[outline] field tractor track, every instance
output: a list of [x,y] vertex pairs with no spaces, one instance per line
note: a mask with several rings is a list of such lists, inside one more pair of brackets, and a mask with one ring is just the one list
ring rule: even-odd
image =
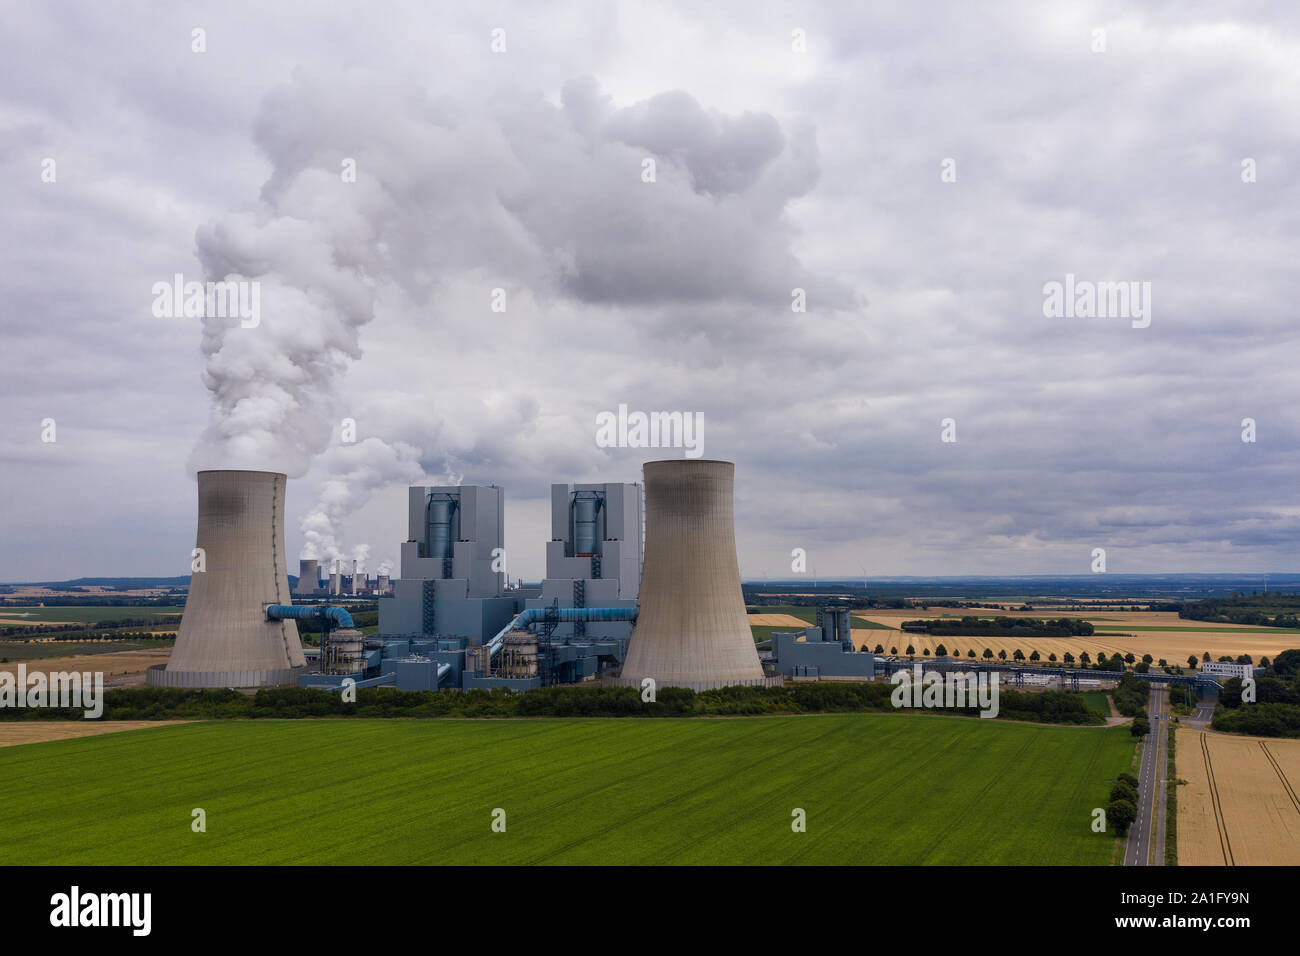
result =
[[1300,814],[1300,797],[1286,776],[1281,766],[1264,741],[1260,741],[1260,746],[1270,764],[1278,776],[1291,802]]
[[1214,773],[1208,743],[1208,735],[1201,733],[1201,747],[1211,798],[1211,803],[1213,808],[1225,865],[1236,866],[1227,830],[1226,822]]

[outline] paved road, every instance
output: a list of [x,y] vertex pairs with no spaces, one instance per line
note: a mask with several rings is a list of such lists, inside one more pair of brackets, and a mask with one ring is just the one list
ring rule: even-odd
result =
[[[1164,706],[1164,687],[1152,683],[1148,709],[1152,732],[1145,738],[1141,764],[1138,775],[1139,783],[1137,818],[1131,826],[1125,848],[1124,866],[1164,865],[1164,820],[1167,749],[1166,739],[1167,721],[1162,715],[1166,713]],[[1155,860],[1150,860],[1153,849],[1157,850]]]

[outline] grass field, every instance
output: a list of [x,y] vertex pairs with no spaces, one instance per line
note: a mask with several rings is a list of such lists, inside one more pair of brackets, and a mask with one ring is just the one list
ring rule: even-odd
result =
[[1093,712],[1107,718],[1111,716],[1110,706],[1107,700],[1107,696],[1104,692],[1094,691],[1092,692],[1084,692],[1081,694],[1088,709]]
[[[483,721],[277,721],[197,723],[0,749],[0,856],[9,864],[587,863],[1107,864],[1114,837],[1090,832],[1091,810],[1104,804],[1113,777],[1130,765],[1134,746],[1127,728],[1061,728],[921,715],[839,715],[776,718]],[[202,807],[207,813],[207,833],[191,832],[191,810]],[[493,808],[507,811],[507,833],[491,832]],[[806,833],[791,832],[792,810],[807,811]]]

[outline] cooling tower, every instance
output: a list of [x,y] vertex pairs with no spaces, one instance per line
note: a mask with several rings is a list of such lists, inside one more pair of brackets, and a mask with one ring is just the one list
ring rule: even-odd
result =
[[305,559],[300,561],[300,569],[297,593],[305,595],[312,595],[319,587],[319,565],[318,560]]
[[196,546],[203,551],[204,568],[193,573],[176,642],[167,666],[151,668],[146,676],[149,684],[171,687],[255,687],[294,683],[306,666],[295,621],[267,621],[266,606],[290,603],[284,543],[285,474],[255,471],[203,471],[198,474],[198,516]]
[[733,502],[734,466],[732,462],[699,460],[670,460],[645,463],[644,470],[646,536],[638,615],[621,675],[624,682],[653,677],[657,684],[701,688],[760,681],[764,678],[744,605],[735,544]]

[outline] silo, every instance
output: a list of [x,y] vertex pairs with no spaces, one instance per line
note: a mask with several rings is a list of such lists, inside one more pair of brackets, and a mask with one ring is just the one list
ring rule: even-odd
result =
[[318,560],[300,560],[300,569],[298,585],[296,594],[311,595],[319,588],[319,565]]
[[159,687],[255,687],[294,683],[306,666],[295,621],[268,621],[266,606],[291,602],[285,560],[283,523],[286,475],[256,471],[203,471],[198,473],[198,511],[196,547],[202,550],[203,569],[194,571],[176,641],[167,666],[149,669],[146,682]]
[[635,682],[650,676],[659,685],[702,687],[758,681],[764,678],[743,601],[735,543],[733,494],[734,463],[704,460],[670,460],[645,463],[644,470],[646,536],[638,615],[621,676]]

